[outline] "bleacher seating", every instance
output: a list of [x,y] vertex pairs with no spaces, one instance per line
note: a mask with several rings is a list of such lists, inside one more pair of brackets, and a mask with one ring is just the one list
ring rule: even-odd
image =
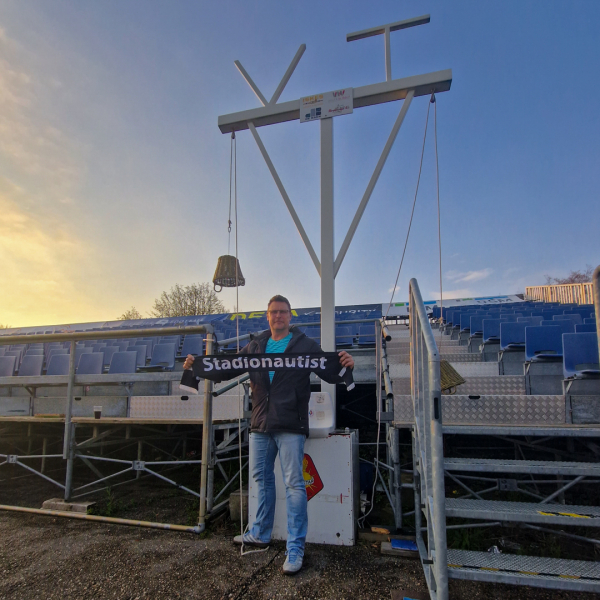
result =
[[42,374],[43,364],[44,359],[43,354],[31,354],[24,357],[22,362],[18,370],[18,376],[38,376]]
[[112,354],[111,362],[108,371],[109,374],[128,374],[136,372],[138,354],[134,351],[119,351]]
[[91,353],[82,354],[79,360],[76,372],[79,374],[92,374],[90,375],[102,374],[104,369],[104,356],[103,352],[97,352]]
[[593,333],[597,332],[597,330],[596,323],[584,323],[582,324],[576,324],[575,327],[575,332],[578,333],[586,333],[593,332]]
[[562,333],[574,333],[575,331],[573,322],[570,320],[543,320],[541,323],[542,326],[557,326],[561,328]]
[[570,320],[575,324],[577,324],[582,323],[582,319],[580,313],[577,313],[573,314],[554,315],[552,320]]
[[69,371],[70,354],[60,354],[53,354],[49,362],[46,373],[48,375],[68,375]]
[[0,376],[12,376],[15,374],[16,356],[0,356]]
[[596,377],[600,377],[600,370],[598,348],[598,338],[596,333],[565,333],[563,336],[563,354],[564,358],[563,367],[565,378],[574,378],[578,379],[583,378]]
[[552,327],[534,326],[527,326],[525,330],[525,361],[542,361],[547,360],[554,361],[558,360],[562,361],[562,332],[559,326]]
[[119,351],[119,348],[116,346],[108,345],[101,349],[104,354],[104,366],[105,370],[109,368],[112,358],[113,354]]
[[175,343],[159,343],[154,348],[150,363],[146,366],[141,368],[143,370],[173,370],[175,363],[175,354],[176,350]]

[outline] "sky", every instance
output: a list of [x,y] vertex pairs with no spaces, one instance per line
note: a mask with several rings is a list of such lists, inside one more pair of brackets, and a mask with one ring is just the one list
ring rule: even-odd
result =
[[[383,35],[346,43],[346,33],[430,13],[432,23],[391,34],[393,79],[452,68],[452,89],[436,97],[444,298],[520,293],[528,286],[600,262],[600,184],[598,27],[600,4],[594,0],[553,1],[405,0],[327,2],[112,0],[3,0],[0,9],[0,323],[14,327],[112,320],[134,305],[145,316],[160,293],[176,285],[211,281],[218,257],[228,250],[230,138],[217,129],[218,116],[261,106],[233,64],[239,59],[266,97],[270,98],[301,43],[308,47],[279,101],[292,101],[311,94],[385,81]],[[298,308],[320,305],[320,279],[249,131],[237,135],[238,252],[246,286],[239,288],[239,310],[262,310],[272,295],[282,293]],[[336,280],[336,305],[389,302],[400,263],[418,177],[428,100],[414,99]],[[335,247],[339,249],[402,104],[393,101],[334,118]],[[292,122],[259,128],[259,133],[318,254],[320,246],[319,123]],[[425,300],[440,295],[434,130],[431,111],[413,223],[394,301],[407,300],[409,279],[416,276]],[[220,295],[228,310],[236,308],[236,290],[227,288]]]

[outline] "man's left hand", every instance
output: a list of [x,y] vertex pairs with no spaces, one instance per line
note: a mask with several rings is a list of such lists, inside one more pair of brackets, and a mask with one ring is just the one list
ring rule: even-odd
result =
[[340,364],[344,367],[351,369],[354,367],[354,360],[352,356],[345,351],[342,351],[338,353],[338,354],[340,358]]

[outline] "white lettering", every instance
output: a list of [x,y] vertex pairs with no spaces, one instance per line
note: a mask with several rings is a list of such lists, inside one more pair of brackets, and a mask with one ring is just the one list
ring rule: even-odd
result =
[[260,366],[260,360],[256,358],[251,358],[249,362],[250,363],[250,367],[255,368],[259,368]]
[[221,370],[221,368],[219,364],[219,359],[215,357],[214,362],[216,370]]
[[205,371],[211,371],[213,368],[212,362],[210,358],[203,358],[203,362],[205,367]]
[[242,358],[237,358],[232,360],[232,367],[235,369],[241,369],[244,367],[243,363]]
[[221,367],[223,370],[227,370],[231,369],[231,365],[229,360],[224,359],[221,363]]
[[315,369],[318,368],[319,364],[319,360],[316,358],[314,358],[310,360],[310,367],[311,369]]
[[326,357],[321,357],[320,360],[320,369],[325,370]]
[[281,358],[275,358],[274,361],[274,367],[276,368],[280,368],[284,366],[283,359]]
[[304,358],[301,356],[299,356],[297,360],[298,360],[298,365],[301,369],[302,368],[304,367],[303,362]]
[[295,367],[296,365],[296,359],[294,358],[287,358],[286,356],[285,361],[285,366],[288,367]]
[[272,362],[273,362],[271,358],[263,358],[262,361],[262,367],[264,368],[268,368],[266,367],[272,368]]

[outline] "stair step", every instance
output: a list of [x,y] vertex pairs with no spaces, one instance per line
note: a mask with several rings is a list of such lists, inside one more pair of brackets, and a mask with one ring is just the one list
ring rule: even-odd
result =
[[540,461],[505,459],[446,458],[444,464],[445,470],[456,471],[483,472],[510,473],[572,475],[600,476],[600,463],[590,463],[555,461]]
[[496,554],[463,550],[447,550],[448,578],[495,582],[564,590],[596,592],[600,591],[600,563],[596,562],[505,554]]
[[600,527],[600,507],[554,504],[531,503],[487,500],[446,498],[446,517],[456,517],[470,519],[479,519],[491,521],[538,523],[575,526]]
[[468,423],[462,424],[443,425],[443,434],[478,435],[520,436],[541,437],[600,437],[600,425],[586,425],[556,424],[552,426],[524,424],[523,425],[503,424]]

